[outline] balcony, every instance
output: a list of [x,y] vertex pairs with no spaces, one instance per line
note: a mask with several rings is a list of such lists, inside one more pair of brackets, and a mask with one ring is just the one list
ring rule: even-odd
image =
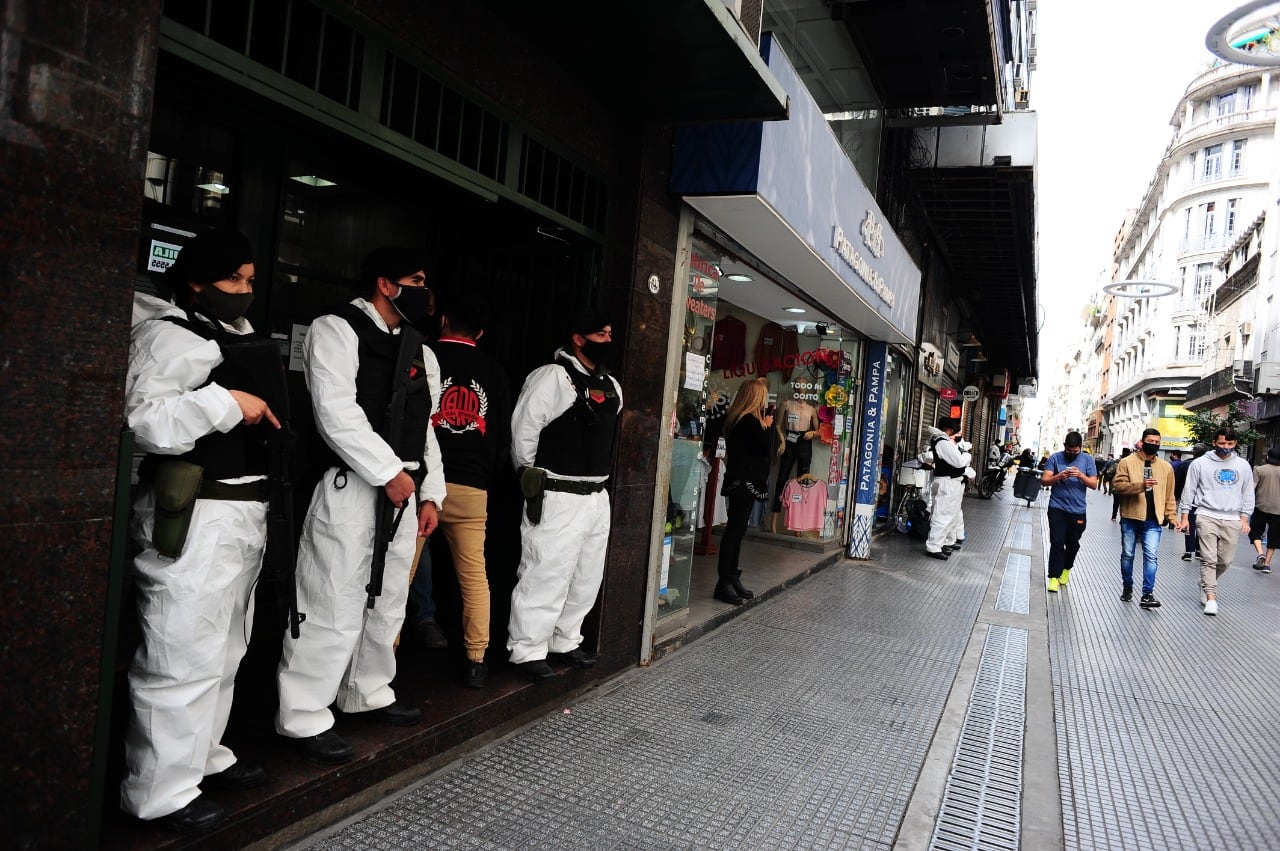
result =
[[1260,254],[1255,254],[1236,271],[1230,275],[1216,291],[1213,295],[1215,312],[1223,310],[1256,286],[1258,279],[1258,271],[1260,263]]
[[1242,166],[1238,168],[1220,168],[1208,175],[1204,174],[1202,169],[1198,168],[1185,185],[1185,190],[1190,191],[1214,184],[1232,181],[1238,181],[1247,182],[1247,169]]
[[1185,238],[1180,241],[1178,254],[1183,255],[1207,252],[1220,252],[1234,242],[1235,233],[1215,233]]
[[1177,148],[1219,133],[1230,132],[1238,132],[1256,127],[1261,128],[1276,121],[1276,108],[1271,107],[1233,112],[1223,115],[1216,115],[1185,128],[1174,140],[1173,147]]
[[1251,395],[1252,383],[1252,361],[1242,361],[1242,369],[1234,365],[1230,365],[1192,383],[1187,388],[1185,407],[1193,411],[1206,409],[1231,402]]

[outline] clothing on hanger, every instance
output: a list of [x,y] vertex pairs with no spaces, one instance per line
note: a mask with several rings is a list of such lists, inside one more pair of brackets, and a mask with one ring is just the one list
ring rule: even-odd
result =
[[803,481],[804,476],[790,480],[783,489],[782,501],[786,507],[785,521],[787,528],[793,531],[820,531],[823,527],[827,496],[827,483],[823,480],[807,475],[807,481]]
[[746,325],[743,321],[732,316],[727,316],[715,322],[712,333],[713,339],[710,369],[733,369],[743,365],[746,359]]

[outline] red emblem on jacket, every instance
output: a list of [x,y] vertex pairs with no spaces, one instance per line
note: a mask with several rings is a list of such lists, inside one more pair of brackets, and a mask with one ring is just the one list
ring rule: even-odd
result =
[[482,436],[486,433],[487,395],[481,386],[474,380],[469,382],[469,386],[453,385],[451,379],[445,379],[441,386],[441,396],[438,410],[432,417],[431,422],[434,427],[443,428],[452,433],[462,433],[472,430],[478,430]]

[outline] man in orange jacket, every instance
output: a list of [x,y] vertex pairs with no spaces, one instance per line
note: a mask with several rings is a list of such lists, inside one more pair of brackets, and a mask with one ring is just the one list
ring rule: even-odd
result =
[[1143,575],[1140,606],[1145,609],[1157,608],[1161,605],[1153,594],[1158,564],[1158,553],[1161,534],[1164,524],[1176,515],[1177,505],[1174,494],[1175,478],[1172,465],[1157,456],[1162,442],[1160,432],[1152,427],[1143,431],[1138,453],[1133,453],[1119,461],[1112,484],[1112,490],[1119,500],[1122,548],[1120,564],[1123,587],[1120,600],[1128,602],[1133,598],[1133,565],[1137,540],[1140,535],[1143,554]]

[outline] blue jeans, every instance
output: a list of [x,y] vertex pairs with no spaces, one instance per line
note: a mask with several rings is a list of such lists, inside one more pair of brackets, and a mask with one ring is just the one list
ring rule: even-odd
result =
[[1122,549],[1120,564],[1123,585],[1131,588],[1133,584],[1133,567],[1138,536],[1141,535],[1141,545],[1143,552],[1143,568],[1142,595],[1153,594],[1158,564],[1158,553],[1162,529],[1160,524],[1152,520],[1136,520],[1120,518]]
[[408,616],[413,622],[418,623],[435,618],[436,606],[433,596],[432,562],[429,547],[424,545],[418,567],[410,586],[409,593]]

